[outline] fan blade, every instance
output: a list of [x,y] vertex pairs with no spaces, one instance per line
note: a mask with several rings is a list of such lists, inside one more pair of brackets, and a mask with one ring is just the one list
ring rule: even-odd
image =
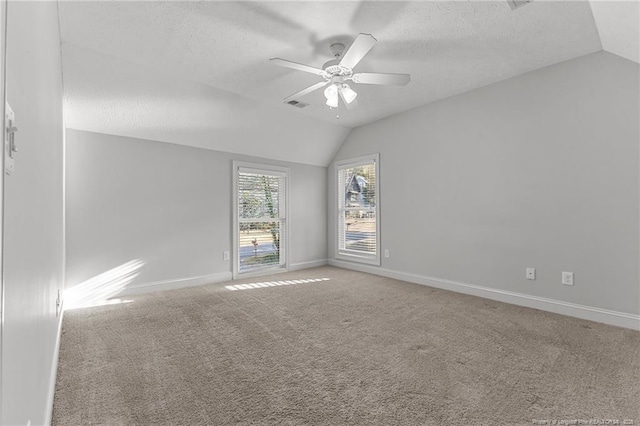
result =
[[287,102],[293,99],[299,98],[321,88],[329,83],[330,82],[324,81],[315,84],[291,95],[289,97],[285,98],[283,102]]
[[363,84],[388,85],[405,85],[409,83],[410,79],[410,74],[376,73],[357,73],[352,76],[353,82]]
[[351,103],[347,103],[344,97],[342,90],[339,90],[338,92],[343,102],[347,109],[348,110],[353,110],[358,108],[358,103],[357,99],[354,99]]
[[273,58],[269,60],[275,64],[281,66],[310,73],[315,74],[321,76],[325,76],[325,71],[321,69],[305,65],[290,61],[278,58]]
[[371,34],[360,33],[346,52],[340,62],[340,65],[349,68],[353,69],[371,49],[377,41]]

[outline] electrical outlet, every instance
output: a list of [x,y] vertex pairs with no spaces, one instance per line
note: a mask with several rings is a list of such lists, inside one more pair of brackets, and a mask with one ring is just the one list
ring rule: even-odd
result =
[[387,248],[385,251],[384,249],[384,256],[385,258],[389,258],[390,256],[390,252]]
[[527,267],[526,270],[526,279],[529,280],[535,280],[535,268]]
[[230,259],[230,255],[229,251],[223,251],[223,260],[228,260]]
[[573,286],[574,284],[574,279],[573,272],[562,272],[562,284],[564,285],[568,285]]

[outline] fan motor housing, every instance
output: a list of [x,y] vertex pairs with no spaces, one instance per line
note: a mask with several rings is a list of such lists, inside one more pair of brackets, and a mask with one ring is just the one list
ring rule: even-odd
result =
[[330,45],[330,50],[333,55],[336,59],[339,59],[342,55],[344,51],[345,47],[344,43],[336,42]]
[[327,62],[323,65],[323,70],[331,76],[342,76],[347,77],[352,75],[352,71],[350,68],[339,65],[340,61],[339,59],[335,59]]

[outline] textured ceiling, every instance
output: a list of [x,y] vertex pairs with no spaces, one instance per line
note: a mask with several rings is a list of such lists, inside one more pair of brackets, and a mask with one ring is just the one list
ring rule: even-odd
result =
[[[268,157],[279,151],[279,159],[326,165],[350,128],[545,66],[594,52],[602,48],[588,1],[549,2],[537,0],[513,12],[505,1],[388,2],[376,1],[295,1],[171,2],[60,2],[66,114],[69,127],[153,139]],[[322,90],[299,99],[312,105],[302,110],[281,103],[283,98],[318,81],[319,77],[269,64],[269,58],[278,57],[318,67],[331,58],[328,45],[336,39],[347,43],[360,32],[372,33],[379,41],[355,70],[362,72],[411,73],[412,81],[405,87],[352,85],[359,94],[357,111],[340,111],[340,119],[324,105]],[[256,133],[262,140],[252,140]]]
[[65,119],[67,127],[102,133],[141,138],[280,160],[326,166],[348,134],[350,129],[299,115],[281,106],[274,108],[266,102],[252,99],[187,79],[149,66],[137,65],[122,59],[94,52],[66,42],[63,47],[65,90]]
[[640,62],[640,2],[636,0],[617,1],[611,0],[592,0],[590,3],[603,48],[605,50],[635,62]]

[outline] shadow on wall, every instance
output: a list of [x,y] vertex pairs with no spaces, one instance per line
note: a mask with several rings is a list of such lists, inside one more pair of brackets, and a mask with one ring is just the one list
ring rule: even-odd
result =
[[139,259],[135,259],[109,270],[79,284],[70,289],[65,291],[65,295],[64,302],[66,310],[121,303],[127,303],[132,302],[129,300],[117,299],[109,299],[119,293],[132,281],[138,276],[142,267],[145,263]]

